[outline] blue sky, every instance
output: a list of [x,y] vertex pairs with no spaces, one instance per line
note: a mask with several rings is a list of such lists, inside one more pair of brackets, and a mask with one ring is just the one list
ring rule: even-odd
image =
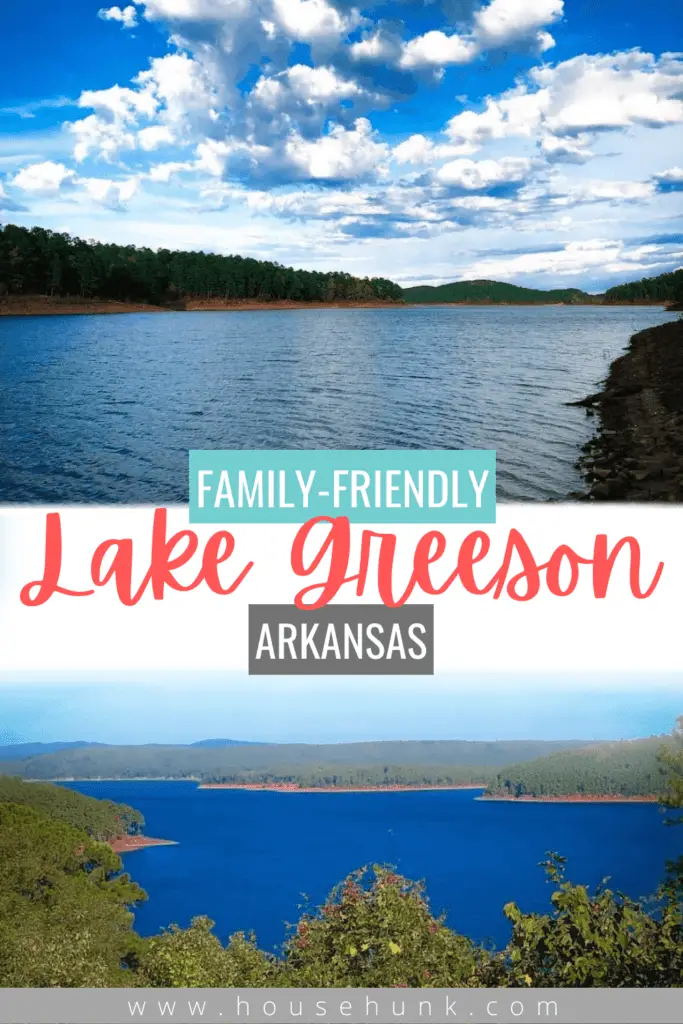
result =
[[489,277],[535,286],[577,286],[592,289],[681,266],[683,252],[683,56],[670,52],[681,17],[679,0],[658,0],[654,9],[638,0],[396,0],[355,6],[353,0],[145,0],[113,7],[80,0],[58,5],[38,0],[5,0],[0,45],[0,219],[119,242],[235,252],[323,270],[341,267],[354,274],[385,274],[403,283]]
[[394,677],[303,678],[247,677],[239,674],[131,673],[124,675],[98,673],[74,678],[65,674],[9,680],[0,687],[0,743],[81,740],[117,743],[183,743],[218,737],[269,742],[343,742],[390,739],[623,739],[670,732],[681,709],[681,676],[608,676],[518,675],[440,676],[417,679]]

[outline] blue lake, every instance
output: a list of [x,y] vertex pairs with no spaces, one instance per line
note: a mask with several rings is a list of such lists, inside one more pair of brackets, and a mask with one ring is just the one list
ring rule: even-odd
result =
[[683,853],[683,829],[665,828],[659,808],[646,804],[517,804],[476,801],[473,791],[369,794],[297,794],[204,790],[189,782],[83,782],[70,785],[84,794],[130,803],[144,813],[148,835],[179,841],[177,846],[144,849],[125,856],[126,868],[150,895],[136,914],[137,929],[146,936],[173,922],[185,927],[195,915],[206,914],[216,921],[218,935],[223,939],[236,930],[255,930],[260,944],[273,950],[283,941],[286,921],[296,922],[304,893],[317,905],[347,873],[369,862],[390,863],[411,879],[425,879],[433,910],[446,913],[450,926],[476,940],[504,944],[508,933],[501,907],[513,899],[526,911],[546,911],[550,889],[538,864],[549,849],[568,857],[568,877],[593,886],[609,875],[613,886],[635,897],[650,894],[662,878],[665,861]]
[[170,503],[187,501],[188,449],[280,449],[487,448],[497,450],[499,499],[562,499],[583,485],[575,465],[582,444],[593,434],[595,420],[565,404],[595,391],[613,359],[624,350],[632,333],[675,317],[655,307],[445,307],[435,308],[336,309],[0,318],[0,502]]

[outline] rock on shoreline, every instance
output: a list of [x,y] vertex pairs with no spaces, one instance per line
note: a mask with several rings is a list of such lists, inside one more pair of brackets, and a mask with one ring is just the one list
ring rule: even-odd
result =
[[578,464],[590,487],[589,493],[571,496],[586,499],[613,501],[659,502],[683,502],[683,318],[679,320],[649,328],[634,335],[625,354],[613,362],[602,391],[574,404],[599,412],[600,427],[595,437],[586,444]]

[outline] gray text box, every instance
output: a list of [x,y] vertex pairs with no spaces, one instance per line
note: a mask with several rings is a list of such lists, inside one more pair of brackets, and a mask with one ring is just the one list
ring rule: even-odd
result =
[[329,1024],[419,1024],[549,1024],[681,1024],[681,989],[666,989],[384,989],[122,989],[116,990],[0,989],[0,1024],[146,1024],[239,1024],[312,1024],[317,1020]]
[[315,611],[302,610],[290,605],[249,605],[249,673],[253,675],[381,675],[432,675],[434,671],[434,605],[405,605],[399,608],[390,608],[382,604],[364,605],[335,604]]

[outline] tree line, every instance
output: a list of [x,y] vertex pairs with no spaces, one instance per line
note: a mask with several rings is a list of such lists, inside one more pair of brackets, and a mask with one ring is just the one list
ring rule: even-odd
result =
[[144,819],[140,812],[132,807],[107,800],[91,800],[72,790],[43,783],[25,783],[18,778],[0,775],[0,805],[8,803],[24,806],[43,814],[48,814],[50,818],[85,833],[93,840],[106,841],[116,836],[138,833],[144,828]]
[[41,754],[7,758],[0,746],[0,773],[19,775],[29,779],[168,778],[231,782],[241,778],[268,778],[285,781],[338,774],[343,770],[377,771],[377,778],[381,778],[386,767],[393,773],[419,767],[434,769],[437,773],[472,767],[476,776],[490,769],[535,758],[579,744],[559,741],[452,741],[390,741],[332,744],[236,744],[228,746],[94,745],[67,748]]
[[[88,832],[69,823],[64,817],[59,786],[42,787],[54,796],[54,804],[21,792],[34,786],[18,782],[0,798],[0,982],[6,987],[514,987],[680,987],[683,980],[683,862],[671,865],[652,903],[633,900],[602,885],[595,890],[566,880],[564,859],[551,853],[543,865],[553,887],[549,913],[527,913],[513,902],[502,908],[512,930],[503,950],[486,949],[453,930],[431,909],[424,887],[379,864],[353,872],[331,892],[323,906],[305,911],[287,933],[279,955],[261,951],[253,936],[238,932],[223,945],[208,918],[197,917],[187,929],[174,926],[148,939],[134,932],[132,909],[147,897],[122,869],[121,860],[106,843],[95,841]],[[683,806],[683,718],[661,759],[666,789],[663,802],[672,810]],[[77,816],[84,821],[99,821],[98,801],[74,793],[82,807]]]
[[463,766],[412,766],[408,765],[354,766],[324,765],[305,770],[291,766],[282,766],[276,770],[262,771],[223,771],[214,774],[204,773],[201,778],[202,783],[273,785],[283,784],[292,785],[303,789],[328,788],[352,789],[357,788],[406,787],[411,788],[487,784],[494,776],[494,769],[483,766],[478,768]]
[[664,303],[679,303],[683,301],[683,268],[670,273],[666,273],[650,278],[645,278],[625,284],[612,287],[605,292],[604,299],[606,303],[617,302],[660,301]]
[[189,779],[204,783],[293,785],[303,788],[372,788],[386,785],[414,787],[483,784],[492,796],[651,795],[660,791],[661,777],[658,753],[663,739],[655,737],[650,739],[586,745],[575,743],[528,741],[469,742],[465,741],[416,741],[323,745],[293,744],[232,746],[223,748],[175,746],[86,746],[0,762],[0,772],[30,779]]
[[488,789],[490,795],[515,797],[556,797],[576,795],[619,796],[654,796],[662,790],[662,765],[661,756],[662,745],[666,750],[674,740],[663,743],[659,737],[650,739],[605,743],[583,749],[559,751],[547,757],[508,767],[496,774]]
[[357,301],[400,301],[403,293],[398,285],[385,278],[358,278],[346,273],[307,271],[236,255],[224,256],[209,253],[106,244],[40,228],[0,225],[0,294],[65,296],[158,304],[182,304],[185,300],[199,299],[272,301],[287,300],[308,302]]

